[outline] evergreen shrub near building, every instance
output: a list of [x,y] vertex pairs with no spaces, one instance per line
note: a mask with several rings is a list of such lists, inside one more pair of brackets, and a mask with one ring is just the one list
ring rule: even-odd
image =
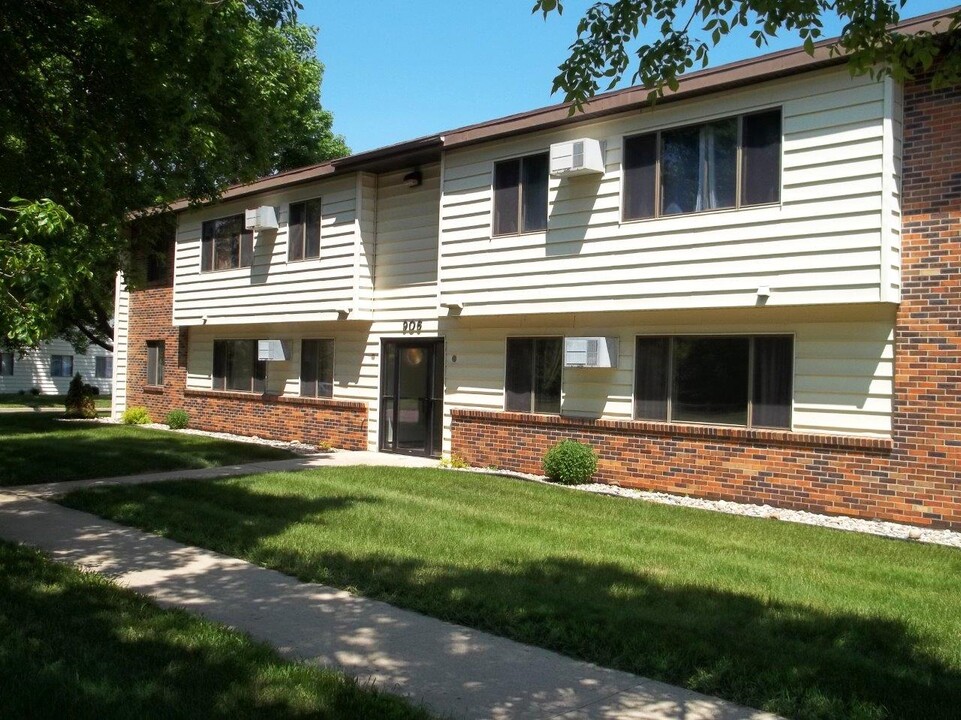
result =
[[189,415],[184,409],[174,409],[167,414],[165,422],[172,429],[177,430],[187,428],[189,421]]
[[597,455],[590,445],[570,439],[566,439],[552,446],[546,453],[542,462],[545,473],[548,479],[558,483],[571,485],[587,483],[597,470]]
[[85,384],[79,372],[74,375],[69,386],[65,401],[66,416],[70,418],[97,418],[97,413],[92,386]]

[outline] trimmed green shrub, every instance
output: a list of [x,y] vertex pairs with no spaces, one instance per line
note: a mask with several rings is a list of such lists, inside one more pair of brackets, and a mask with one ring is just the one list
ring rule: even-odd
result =
[[172,429],[183,429],[188,426],[189,418],[188,413],[182,409],[174,409],[167,414],[165,421],[168,426]]
[[591,478],[597,469],[597,455],[591,446],[568,438],[551,447],[544,456],[542,463],[546,475],[550,480],[563,484],[581,484],[589,482]]
[[132,425],[148,424],[152,422],[147,408],[142,406],[133,406],[125,410],[121,417],[121,423]]
[[97,418],[97,413],[93,393],[90,385],[85,385],[79,372],[74,375],[69,386],[65,401],[66,416],[70,418]]

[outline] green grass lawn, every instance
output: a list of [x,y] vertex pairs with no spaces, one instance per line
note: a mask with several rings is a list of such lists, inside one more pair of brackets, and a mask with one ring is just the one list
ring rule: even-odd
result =
[[[65,395],[39,395],[35,396],[28,393],[21,395],[16,393],[0,394],[0,408],[34,409],[41,408],[58,408],[65,411]],[[110,410],[111,395],[99,395],[94,398],[95,404],[98,410]]]
[[65,422],[50,414],[30,413],[0,413],[0,486],[116,476],[155,471],[208,467],[294,457],[290,452],[270,447],[136,427],[77,421]]
[[279,718],[306,717],[342,720],[377,718],[427,720],[428,714],[394,697],[365,688],[337,673],[281,660],[274,651],[240,633],[181,611],[164,610],[130,591],[123,590],[101,576],[54,563],[37,552],[0,541],[0,689],[0,718],[226,718]]
[[491,476],[430,470],[371,468],[331,468],[206,482],[91,489],[66,496],[64,504],[277,569],[305,580],[323,582],[438,617],[796,718],[956,718],[961,704],[961,551],[767,520],[739,517],[587,494]]

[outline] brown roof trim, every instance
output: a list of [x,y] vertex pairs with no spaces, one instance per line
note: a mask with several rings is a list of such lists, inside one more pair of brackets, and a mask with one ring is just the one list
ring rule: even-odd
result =
[[[678,90],[665,89],[664,96],[657,101],[661,104],[810,71],[845,63],[845,57],[837,52],[831,53],[838,38],[832,38],[816,43],[813,55],[809,55],[802,47],[783,50],[690,73],[680,77]],[[445,133],[444,149],[472,144],[505,136],[594,120],[605,116],[650,106],[648,99],[649,90],[644,87],[631,87],[598,95],[585,103],[583,112],[571,115],[569,103],[558,104],[456,129]],[[936,32],[946,28],[938,26],[950,18],[961,6],[936,12],[903,21],[896,26],[901,33],[908,35]]]
[[[319,164],[280,173],[246,184],[233,186],[224,191],[217,202],[235,199],[267,191],[290,187],[320,179],[341,172],[365,171],[381,172],[408,164],[429,162],[440,158],[441,151],[511,135],[547,129],[561,125],[580,123],[649,106],[647,88],[631,87],[598,95],[585,103],[583,112],[571,115],[569,103],[557,104],[379,148]],[[816,43],[814,55],[808,55],[803,48],[789,49],[694,72],[680,77],[677,91],[665,90],[664,97],[657,101],[661,104],[837,65],[846,61],[842,55],[830,51],[837,37]],[[946,30],[944,23],[960,10],[961,5],[901,21],[895,28],[903,34],[935,33]],[[170,204],[169,209],[178,212],[191,206],[187,200],[182,199]]]

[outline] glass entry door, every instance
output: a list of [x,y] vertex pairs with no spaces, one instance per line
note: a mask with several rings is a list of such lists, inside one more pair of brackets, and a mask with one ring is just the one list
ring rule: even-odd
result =
[[443,339],[425,340],[383,340],[381,380],[380,450],[426,456],[440,456],[442,445],[443,415]]

